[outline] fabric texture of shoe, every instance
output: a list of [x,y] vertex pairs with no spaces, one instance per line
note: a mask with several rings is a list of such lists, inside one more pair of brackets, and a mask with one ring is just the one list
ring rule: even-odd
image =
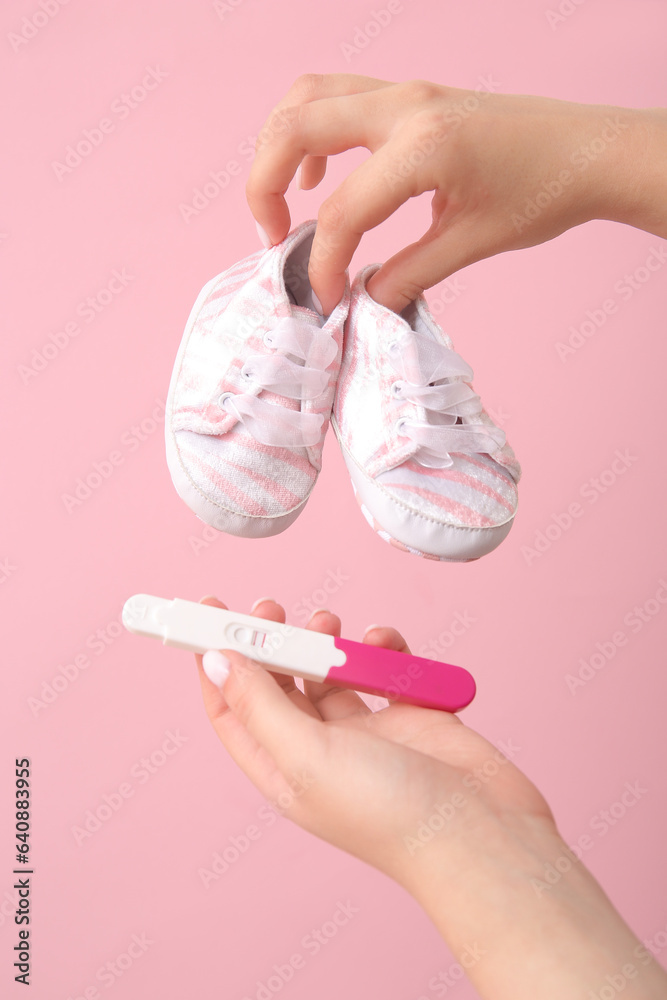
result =
[[372,300],[365,285],[379,265],[365,267],[355,278],[345,330],[343,354],[332,420],[362,513],[381,537],[395,546],[421,556],[446,561],[471,561],[495,549],[509,532],[517,507],[517,486],[521,469],[503,431],[488,416],[471,384],[473,371],[454,350],[451,341],[438,325],[421,295],[398,315]]
[[349,307],[349,286],[331,315],[324,320],[316,308],[308,278],[308,264],[316,223],[312,220],[297,227],[281,243],[247,257],[207,283],[191,311],[172,374],[167,402],[165,430],[168,467],[178,494],[202,521],[230,534],[251,537],[271,536],[287,528],[303,509],[320,471],[323,442],[329,422],[340,363],[344,321]]

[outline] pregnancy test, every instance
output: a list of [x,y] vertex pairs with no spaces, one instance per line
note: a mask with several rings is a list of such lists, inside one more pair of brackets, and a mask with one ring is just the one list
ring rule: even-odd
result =
[[264,664],[268,670],[348,688],[416,705],[455,713],[469,704],[475,696],[476,686],[472,675],[460,667],[317,632],[181,599],[170,600],[141,593],[128,599],[123,608],[122,619],[124,625],[131,633],[161,639],[164,644],[201,654],[209,650],[234,650]]

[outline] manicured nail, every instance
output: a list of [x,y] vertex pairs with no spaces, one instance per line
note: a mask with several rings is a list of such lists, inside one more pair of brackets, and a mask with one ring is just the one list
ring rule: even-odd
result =
[[214,600],[218,601],[219,600],[216,595],[206,595],[200,599],[199,603],[203,603],[205,601],[210,600]]
[[363,634],[363,638],[365,638],[367,634],[371,631],[375,629],[377,629],[383,627],[377,624],[370,624],[365,630]]
[[311,290],[312,294],[312,300],[317,312],[324,318],[324,311],[321,303],[314,290]]
[[299,164],[295,176],[295,186],[296,190],[302,190],[302,164]]
[[204,670],[209,680],[217,686],[221,688],[229,674],[230,665],[228,660],[223,654],[216,650],[209,650],[203,655],[202,662]]
[[308,618],[308,622],[312,621],[312,620],[318,613],[322,613],[323,612],[328,614],[330,613],[329,609],[325,608],[316,608],[311,614],[309,620]]
[[262,603],[268,601],[272,601],[276,603],[274,598],[270,597],[262,597],[255,601],[250,610],[251,614],[254,613],[255,609]]
[[272,243],[268,235],[261,225],[256,221],[256,227],[260,240],[265,248],[269,250],[272,246]]

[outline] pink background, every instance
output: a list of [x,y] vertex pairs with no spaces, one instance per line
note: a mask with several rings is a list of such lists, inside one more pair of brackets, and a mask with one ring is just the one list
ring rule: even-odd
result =
[[[477,677],[479,693],[464,720],[487,736],[519,746],[515,760],[547,795],[569,844],[588,833],[594,843],[585,860],[640,938],[667,940],[667,872],[665,868],[665,604],[650,601],[666,579],[664,386],[667,267],[642,272],[652,248],[667,249],[655,236],[607,222],[588,224],[544,246],[487,260],[458,274],[458,292],[439,314],[458,348],[475,368],[475,386],[503,424],[524,468],[516,526],[500,550],[472,565],[437,564],[399,553],[370,532],[358,510],[332,434],[326,443],[323,475],[305,512],[285,534],[258,543],[220,535],[194,552],[205,528],[176,496],[165,464],[161,407],[188,312],[204,282],[259,246],[244,196],[251,138],[300,72],[350,72],[400,81],[418,77],[471,89],[490,74],[500,91],[630,106],[663,105],[667,6],[656,0],[586,0],[552,28],[548,0],[479,1],[461,4],[406,0],[387,26],[347,63],[342,48],[384,3],[238,0],[220,13],[211,2],[73,3],[46,19],[33,0],[2,5],[4,125],[11,155],[2,190],[0,251],[5,271],[2,400],[6,409],[1,602],[6,631],[3,677],[0,977],[2,996],[24,995],[12,979],[13,758],[33,759],[33,992],[39,1000],[111,995],[114,1000],[147,997],[252,998],[274,969],[300,951],[306,964],[280,992],[291,1000],[346,996],[414,1000],[436,996],[428,982],[454,960],[419,907],[387,878],[281,819],[269,826],[259,811],[264,800],[226,755],[205,718],[192,657],[125,634],[117,624],[123,601],[136,591],[196,599],[212,592],[241,611],[265,593],[282,600],[296,625],[304,622],[303,602],[328,603],[353,639],[371,622],[395,623],[416,649],[462,664]],[[425,197],[364,238],[351,271],[399,249],[426,229],[431,206]],[[316,215],[320,200],[367,152],[358,149],[333,161],[321,191],[289,194],[294,223]],[[261,838],[207,890],[197,872],[254,822]],[[209,205],[186,224],[178,208],[232,159],[241,167]],[[60,180],[51,165],[105,117],[114,125],[96,148]],[[563,362],[555,347],[611,297],[619,308]],[[565,679],[621,629],[628,642],[572,694]],[[340,900],[359,910],[317,956],[301,940],[333,916]],[[132,792],[95,834],[77,844],[76,828],[123,784]],[[85,501],[68,511],[62,498],[115,451],[117,465]],[[111,109],[153,67],[167,74],[126,117]],[[135,934],[152,942],[119,978],[96,979],[98,970],[124,953]],[[582,514],[533,558],[526,548],[575,501]],[[125,269],[127,285],[90,321],[79,306]],[[89,663],[41,709],[33,701],[82,653]],[[617,803],[627,781],[646,790],[606,831],[599,815]],[[20,373],[60,332],[60,347],[31,378]],[[632,456],[624,473],[592,480],[611,468],[617,448]],[[10,43],[28,16],[41,25],[24,44]],[[170,757],[159,752],[169,730],[187,738]],[[647,619],[635,632],[626,617],[648,601]],[[640,286],[629,296],[613,286],[637,271]],[[459,982],[447,995],[474,997],[472,987]],[[469,623],[460,636],[450,631],[457,614]],[[428,293],[431,304],[445,295],[444,284]],[[139,763],[155,753],[152,775]]]

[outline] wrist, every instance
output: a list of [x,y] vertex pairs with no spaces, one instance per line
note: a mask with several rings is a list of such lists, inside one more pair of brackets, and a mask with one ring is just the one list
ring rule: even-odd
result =
[[603,195],[602,204],[596,217],[627,224],[667,239],[667,109],[657,108],[618,109],[618,116],[615,120],[623,131],[619,134],[619,140],[610,147],[611,161],[604,160],[603,175],[598,178]]
[[586,1000],[608,984],[607,976],[628,980],[623,992],[626,1000],[643,1000],[664,995],[667,977],[620,917],[594,878],[562,840],[553,822],[545,817],[490,817],[465,836],[466,844],[434,843],[428,854],[423,853],[413,871],[408,889],[431,918],[481,995],[500,1000],[549,1000],[566,996],[574,1000]]

